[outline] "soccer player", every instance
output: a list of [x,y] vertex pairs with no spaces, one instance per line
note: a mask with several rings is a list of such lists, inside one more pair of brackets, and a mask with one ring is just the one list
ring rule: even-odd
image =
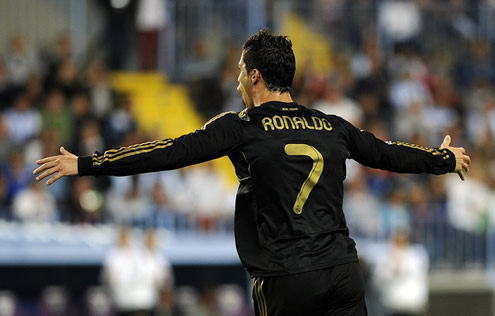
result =
[[255,313],[259,316],[322,315],[365,315],[364,286],[354,242],[349,236],[342,208],[345,159],[353,159],[366,166],[402,173],[420,173],[443,174],[456,171],[463,180],[471,161],[463,148],[450,147],[450,137],[446,136],[441,148],[429,148],[398,142],[384,142],[368,132],[358,129],[342,118],[306,108],[292,100],[290,91],[295,69],[295,60],[291,42],[286,36],[275,36],[264,29],[247,39],[243,47],[239,63],[238,90],[247,109],[239,113],[229,112],[218,115],[195,132],[173,139],[164,139],[80,157],[61,148],[61,154],[36,161],[40,165],[34,172],[39,180],[49,177],[48,186],[64,176],[74,175],[87,176],[109,175],[121,176],[179,168],[227,155],[233,164],[240,183],[237,195],[235,214],[235,235],[237,251],[243,264],[254,280],[253,296]]

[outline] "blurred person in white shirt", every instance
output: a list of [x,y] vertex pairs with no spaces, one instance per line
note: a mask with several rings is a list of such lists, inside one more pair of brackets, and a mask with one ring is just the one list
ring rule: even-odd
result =
[[112,187],[105,195],[106,210],[113,220],[118,224],[138,225],[146,221],[148,214],[148,200],[144,193],[139,190],[139,175],[129,177],[111,178]]
[[169,262],[155,249],[154,232],[150,231],[146,232],[144,237],[145,241],[145,247],[138,247],[131,245],[129,232],[126,228],[122,228],[119,232],[119,239],[117,247],[109,252],[104,262],[103,278],[109,288],[114,307],[117,315],[137,315],[141,316],[152,315],[158,303],[161,290],[170,290],[173,286],[173,275]]
[[395,43],[396,42],[401,42],[411,40],[418,35],[421,30],[422,23],[421,20],[421,13],[417,3],[414,1],[389,0],[391,1],[382,1],[378,9],[378,28],[381,34],[387,42]]
[[41,185],[36,181],[33,181],[30,186],[22,190],[14,197],[13,204],[13,213],[15,218],[24,222],[32,222],[43,223],[50,222],[56,219],[57,209],[55,199],[51,193],[47,190],[45,186]]
[[383,222],[380,213],[380,205],[378,197],[370,192],[366,186],[366,176],[362,168],[361,168],[353,180],[348,182],[348,189],[346,192],[344,200],[344,210],[349,228],[354,235],[354,236],[363,238],[377,238],[383,234]]
[[158,53],[159,39],[160,31],[165,28],[168,22],[167,10],[166,5],[167,1],[155,0],[140,0],[137,4],[136,22],[139,38],[139,56],[140,66],[142,70],[156,70],[158,61],[157,59]]
[[16,144],[21,144],[36,137],[40,133],[42,126],[42,119],[40,113],[33,105],[26,95],[21,94],[16,98],[13,106],[6,110],[3,117],[10,139]]
[[344,84],[341,79],[336,78],[335,76],[331,76],[327,83],[324,98],[316,101],[312,106],[312,108],[318,110],[327,114],[331,114],[339,116],[347,120],[356,126],[361,126],[364,118],[364,113],[359,104],[344,94]]
[[42,66],[37,52],[29,46],[25,38],[22,34],[16,34],[10,38],[7,51],[4,57],[4,60],[9,72],[12,83],[17,87],[22,88],[26,86],[30,77],[35,74],[40,74]]
[[382,304],[387,311],[389,316],[413,316],[424,315],[427,308],[428,300],[428,276],[429,258],[424,248],[418,245],[410,245],[406,231],[398,231],[392,235],[391,242],[384,256],[378,260],[375,272],[375,280],[378,288],[381,294]]
[[207,162],[202,165],[188,168],[184,178],[188,199],[187,205],[189,209],[187,211],[191,214],[197,230],[202,233],[207,233],[216,232],[222,229],[222,222],[229,220],[233,221],[233,212],[235,205],[228,187],[218,170],[212,162]]

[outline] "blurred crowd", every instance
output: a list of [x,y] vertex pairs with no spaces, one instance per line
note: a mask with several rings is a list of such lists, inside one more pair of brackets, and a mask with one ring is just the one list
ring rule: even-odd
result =
[[[300,8],[294,7],[315,30],[325,34],[333,43],[331,70],[323,72],[312,65],[311,60],[298,60],[298,74],[294,82],[293,95],[297,102],[328,113],[340,115],[358,127],[372,132],[381,139],[394,140],[437,148],[446,134],[451,134],[454,145],[466,148],[474,163],[464,184],[454,176],[401,175],[365,168],[349,160],[344,207],[351,232],[354,237],[386,240],[395,231],[411,231],[414,238],[420,240],[437,225],[449,231],[469,234],[483,242],[484,234],[495,224],[495,166],[493,162],[495,127],[495,64],[491,33],[480,27],[481,17],[473,14],[473,2],[451,0],[449,10],[439,10],[439,1],[387,1],[379,5],[374,1],[315,1]],[[141,134],[132,113],[132,97],[112,88],[109,65],[99,60],[74,60],[71,54],[71,38],[66,34],[56,37],[46,50],[33,46],[20,34],[12,34],[0,62],[0,218],[25,222],[58,221],[70,223],[113,222],[199,232],[231,231],[235,188],[226,184],[211,164],[174,171],[120,178],[67,178],[49,187],[33,180],[32,172],[39,157],[58,154],[60,145],[78,155],[89,155],[93,152],[149,140],[155,136]],[[233,48],[233,43],[220,52],[208,50],[208,38],[194,45],[197,57],[191,64],[198,66],[198,75],[184,79],[197,109],[206,119],[224,110],[243,110],[236,90],[237,69],[240,47]],[[478,1],[475,6],[486,5],[487,12],[493,12],[490,2]]]
[[[493,228],[495,224],[495,119],[495,31],[487,26],[495,17],[494,1],[433,0],[403,1],[375,1],[313,0],[292,8],[315,30],[326,35],[333,45],[330,70],[325,72],[313,66],[311,60],[298,60],[298,72],[293,85],[293,98],[299,103],[330,114],[340,115],[361,129],[373,132],[378,138],[433,147],[439,147],[445,135],[451,135],[453,145],[465,147],[472,160],[471,169],[464,183],[455,176],[399,175],[363,167],[348,160],[344,208],[352,237],[362,240],[390,241],[391,251],[383,262],[376,262],[376,266],[386,265],[382,272],[397,271],[397,274],[369,272],[376,279],[396,290],[383,294],[391,305],[404,299],[395,295],[403,292],[421,312],[425,307],[425,277],[429,262],[438,266],[461,267],[468,265],[484,267],[491,254],[488,244],[494,242]],[[81,223],[114,223],[143,228],[152,227],[167,229],[174,232],[213,233],[232,231],[235,188],[227,184],[211,162],[180,170],[120,178],[67,177],[48,187],[34,180],[32,174],[37,158],[58,154],[61,145],[76,155],[90,155],[94,152],[150,140],[156,136],[141,133],[133,114],[133,98],[112,88],[111,77],[112,65],[101,60],[74,60],[71,54],[71,37],[65,33],[57,37],[47,49],[36,47],[20,34],[12,34],[0,59],[0,219],[30,223],[46,222]],[[210,49],[207,37],[193,44],[195,59],[183,68],[187,73],[184,79],[197,110],[206,120],[222,111],[243,109],[237,90],[238,62],[241,46],[232,41],[223,51]],[[177,304],[183,303],[185,309],[221,302],[221,294],[243,300],[240,289],[226,286],[199,295],[194,288],[183,287],[177,293]],[[97,306],[106,306],[101,289],[97,288],[88,294]],[[416,285],[416,296],[407,288],[396,288],[411,281],[410,275],[424,283]],[[58,289],[48,289],[46,295],[57,303],[63,293]],[[405,248],[409,241],[423,243],[423,250]],[[273,1],[267,1],[267,19],[275,15]],[[5,303],[8,293],[0,293],[0,305]],[[405,279],[394,279],[403,270]],[[166,289],[168,285],[165,276],[160,276]],[[392,259],[409,256],[415,259]],[[196,309],[190,315],[201,315]],[[221,315],[212,310],[209,315]]]
[[64,179],[50,187],[35,181],[31,173],[38,158],[59,154],[60,145],[78,155],[90,155],[96,151],[102,152],[107,149],[129,145],[150,140],[151,136],[140,134],[132,112],[132,98],[112,88],[106,64],[97,61],[87,65],[80,65],[70,58],[70,38],[66,35],[56,38],[51,51],[41,52],[33,47],[20,35],[13,35],[8,45],[8,51],[0,60],[0,108],[1,112],[0,129],[0,218],[30,222],[61,221],[71,223],[85,223],[114,222],[145,226],[157,226],[173,229],[212,229],[213,224],[209,217],[232,217],[234,196],[225,192],[229,188],[209,164],[184,170],[121,178],[76,178]]

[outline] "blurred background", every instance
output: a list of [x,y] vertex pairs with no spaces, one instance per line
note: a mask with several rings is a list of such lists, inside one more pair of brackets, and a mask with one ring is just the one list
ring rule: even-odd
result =
[[348,162],[344,208],[352,236],[356,239],[367,283],[369,315],[495,315],[495,86],[495,0],[79,0],[0,0],[0,315],[146,315],[152,309],[156,315],[190,315],[251,316],[251,281],[238,260],[233,239],[233,211],[237,181],[229,161],[225,158],[184,169],[130,177],[68,178],[48,187],[33,180],[32,171],[38,158],[58,153],[60,145],[78,155],[192,132],[220,111],[240,111],[243,107],[237,92],[237,66],[243,41],[263,27],[271,27],[276,34],[290,35],[296,56],[297,71],[292,93],[296,102],[342,117],[382,138],[438,148],[445,134],[451,134],[453,146],[465,146],[473,162],[465,183],[456,176],[397,175]]

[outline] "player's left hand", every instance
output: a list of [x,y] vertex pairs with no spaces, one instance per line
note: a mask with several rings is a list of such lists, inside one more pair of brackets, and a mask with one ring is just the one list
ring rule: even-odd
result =
[[52,184],[63,176],[78,175],[78,156],[75,155],[66,150],[65,148],[61,147],[60,150],[61,155],[46,157],[35,162],[41,166],[33,171],[33,174],[39,174],[35,179],[39,181],[43,179],[48,176],[53,175],[46,183],[48,185]]
[[456,161],[456,166],[454,172],[456,172],[463,182],[465,178],[465,174],[469,171],[469,165],[471,162],[470,156],[466,155],[466,150],[462,147],[454,147],[450,146],[451,138],[448,134],[444,139],[443,144],[439,147],[442,149],[444,148],[449,150],[455,155]]

